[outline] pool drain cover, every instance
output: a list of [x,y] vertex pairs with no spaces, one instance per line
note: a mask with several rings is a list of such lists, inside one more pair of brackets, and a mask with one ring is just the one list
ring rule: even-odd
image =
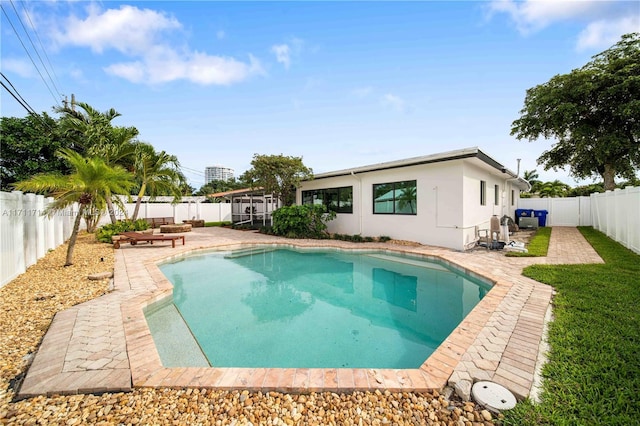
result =
[[491,411],[498,413],[498,412],[514,408],[516,404],[516,398],[508,389],[496,383],[485,381],[481,381],[474,384],[472,388],[472,393],[473,399]]

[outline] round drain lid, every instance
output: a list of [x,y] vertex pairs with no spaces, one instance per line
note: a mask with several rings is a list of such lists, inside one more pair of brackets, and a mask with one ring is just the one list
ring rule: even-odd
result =
[[485,381],[481,381],[474,384],[472,388],[472,393],[473,399],[491,411],[497,413],[501,411],[514,408],[516,404],[516,398],[508,389],[503,386],[493,382]]

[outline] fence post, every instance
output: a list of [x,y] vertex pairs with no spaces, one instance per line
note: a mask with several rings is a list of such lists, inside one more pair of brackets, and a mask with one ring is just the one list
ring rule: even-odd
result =
[[15,215],[13,215],[12,228],[14,235],[14,259],[16,267],[16,276],[22,273],[26,270],[24,251],[24,214],[23,191],[12,191],[15,197]]
[[37,260],[37,243],[36,216],[37,212],[36,207],[36,194],[32,193],[27,193],[23,195],[23,230],[24,254],[25,268],[35,264]]

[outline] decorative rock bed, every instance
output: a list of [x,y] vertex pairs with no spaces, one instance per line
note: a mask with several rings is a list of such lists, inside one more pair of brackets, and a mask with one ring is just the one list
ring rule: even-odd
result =
[[193,229],[191,224],[174,224],[172,225],[161,225],[160,228],[160,233],[174,233],[189,232]]

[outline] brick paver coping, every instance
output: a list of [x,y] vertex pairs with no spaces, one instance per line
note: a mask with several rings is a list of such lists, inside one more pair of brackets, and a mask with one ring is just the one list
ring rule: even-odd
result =
[[[534,385],[535,372],[544,357],[540,350],[545,322],[553,288],[521,276],[522,268],[533,263],[602,263],[601,259],[575,228],[553,227],[548,256],[544,258],[507,258],[500,252],[481,250],[458,252],[437,247],[371,243],[358,244],[325,240],[290,240],[254,233],[218,228],[197,228],[188,234],[186,246],[126,245],[115,252],[114,292],[56,314],[17,395],[22,398],[42,394],[67,394],[129,390],[133,387],[196,387],[226,389],[273,390],[292,392],[369,390],[378,388],[394,391],[441,389],[448,384],[464,391],[475,380],[492,380],[505,386],[520,398],[529,395]],[[144,307],[171,294],[172,287],[156,265],[160,260],[205,248],[223,248],[258,243],[355,248],[379,248],[434,257],[459,266],[468,273],[482,276],[494,283],[494,287],[419,369],[299,369],[257,368],[166,368],[162,365],[143,313]]]

